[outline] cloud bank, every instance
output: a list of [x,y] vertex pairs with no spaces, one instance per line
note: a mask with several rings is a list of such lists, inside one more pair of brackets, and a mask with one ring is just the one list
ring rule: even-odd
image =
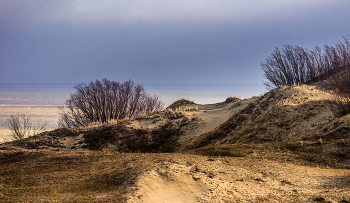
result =
[[178,0],[174,1],[154,0],[121,0],[117,1],[107,0],[49,0],[26,1],[22,0],[1,0],[0,8],[0,82],[80,82],[107,77],[118,80],[126,80],[131,78],[140,83],[164,82],[179,83],[260,84],[263,77],[260,64],[273,50],[275,46],[280,46],[285,43],[311,48],[316,45],[333,44],[343,36],[349,34],[350,2],[346,0],[295,0],[291,1],[271,0]]

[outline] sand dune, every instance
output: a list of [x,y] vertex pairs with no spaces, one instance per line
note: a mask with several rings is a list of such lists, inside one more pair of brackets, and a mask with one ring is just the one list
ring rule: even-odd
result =
[[[106,174],[106,178],[95,184],[100,189],[104,184],[113,189],[105,191],[91,190],[88,201],[93,202],[105,201],[144,202],[339,202],[350,202],[350,154],[350,115],[335,117],[332,111],[334,105],[330,100],[333,96],[315,86],[283,87],[273,90],[261,96],[243,100],[234,100],[208,105],[181,102],[164,111],[106,125],[97,125],[81,129],[67,130],[60,129],[21,141],[1,144],[0,157],[9,157],[11,153],[28,153],[37,166],[49,164],[50,151],[59,151],[57,156],[72,156],[68,163],[75,166],[84,165],[85,172],[75,168],[73,179],[79,182],[66,182],[65,184],[80,184],[80,177],[89,177],[93,174]],[[7,191],[20,190],[27,191],[26,186],[15,186],[5,183],[1,185]],[[68,198],[65,193],[56,193],[51,199],[45,196],[47,201],[55,201],[59,198]],[[9,161],[0,168],[0,173],[16,163],[15,161]],[[90,163],[81,160],[91,156],[101,156]],[[34,158],[38,150],[49,158]],[[76,191],[77,200],[87,198]],[[16,179],[24,178],[20,175],[9,175]],[[61,171],[68,176],[73,178],[73,173]],[[114,136],[119,139],[116,141],[106,139]],[[125,153],[128,152],[143,152],[156,152],[154,153]],[[16,198],[10,195],[0,194],[4,197]],[[136,132],[145,137],[134,137]],[[118,185],[111,186],[117,179]],[[19,161],[26,164],[26,158]],[[64,187],[57,184],[55,188]],[[63,165],[68,164],[62,159]],[[166,154],[161,152],[173,152]],[[33,190],[33,194],[39,191]]]

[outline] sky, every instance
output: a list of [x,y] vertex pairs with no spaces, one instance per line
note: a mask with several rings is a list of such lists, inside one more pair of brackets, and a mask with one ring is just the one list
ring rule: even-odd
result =
[[118,81],[133,80],[139,84],[159,83],[188,84],[262,84],[264,77],[260,65],[276,48],[288,43],[312,49],[315,45],[322,46],[326,44],[333,45],[344,36],[350,35],[350,0],[344,0],[174,0],[170,1],[164,0],[43,0],[0,0],[0,83],[77,83],[106,78]]

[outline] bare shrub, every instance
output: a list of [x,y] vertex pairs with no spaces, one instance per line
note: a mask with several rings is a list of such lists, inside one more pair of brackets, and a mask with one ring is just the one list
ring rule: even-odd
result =
[[288,44],[284,45],[280,48],[276,47],[274,51],[264,62],[260,63],[267,81],[264,81],[264,85],[269,88],[279,87],[283,85],[297,85],[315,82],[322,79],[326,79],[341,71],[350,64],[350,47],[349,37],[344,37],[344,41],[340,41],[334,46],[325,45],[323,51],[320,47],[316,46],[312,51],[298,46],[293,46]]
[[287,44],[282,46],[282,49],[276,47],[274,52],[261,64],[261,66],[264,72],[264,75],[268,81],[263,83],[269,88],[278,87],[284,85],[297,85],[305,83],[310,80],[316,77],[318,74],[317,70],[314,66],[315,62],[315,58],[311,57],[312,56],[311,52],[306,49],[302,48],[298,46],[294,46]]
[[332,109],[335,116],[340,117],[350,113],[350,45],[349,36],[346,38],[344,38],[344,42],[339,42],[334,46],[324,46],[327,54],[325,58],[326,60],[326,70],[332,70],[325,73],[328,77],[326,79],[332,90],[334,94],[333,102],[336,107]]
[[349,65],[350,63],[350,44],[349,40],[350,34],[348,37],[344,37],[344,41],[338,41],[335,46],[331,46],[325,45],[324,48],[325,52],[323,56],[324,64],[324,69],[326,69],[322,72],[333,74],[339,72],[343,68]]
[[335,74],[327,79],[328,84],[330,84],[331,88],[333,91],[333,99],[331,100],[334,105],[332,109],[334,116],[339,117],[343,116],[350,113],[350,67],[348,66],[338,73]]
[[40,123],[34,124],[31,122],[31,118],[23,114],[24,115],[13,115],[9,117],[11,118],[6,119],[6,123],[8,127],[12,133],[12,138],[16,140],[20,140],[25,138],[29,136],[34,136],[39,134],[45,130],[47,126],[47,123]]
[[312,50],[308,50],[297,46],[283,45],[281,49],[277,47],[273,53],[261,64],[265,76],[268,81],[263,82],[267,88],[279,87],[283,85],[298,85],[308,83],[308,84],[322,80],[326,80],[330,86],[334,94],[333,102],[334,106],[332,109],[335,116],[339,117],[350,113],[350,46],[349,35],[342,41],[338,41],[334,46],[324,45],[323,51],[320,47],[316,47]]
[[121,83],[105,79],[101,80],[103,81],[95,80],[97,81],[92,81],[88,84],[82,83],[76,86],[75,85],[76,92],[70,95],[70,99],[66,100],[65,105],[60,107],[61,111],[61,117],[59,121],[59,126],[73,128],[85,126],[95,122],[100,123],[107,123],[112,120],[118,121],[119,119],[130,118],[140,114],[147,113],[163,108],[163,103],[159,100],[157,96],[151,96],[146,93],[142,85],[135,85],[132,80]]

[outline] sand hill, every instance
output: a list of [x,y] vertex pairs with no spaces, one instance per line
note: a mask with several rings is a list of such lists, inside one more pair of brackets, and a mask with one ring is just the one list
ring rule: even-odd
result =
[[350,135],[350,119],[349,115],[338,118],[333,115],[332,110],[335,106],[330,100],[333,96],[317,87],[304,85],[292,87],[283,87],[274,89],[263,95],[248,99],[230,98],[219,104],[201,105],[185,100],[179,100],[163,111],[109,124],[92,126],[81,129],[59,129],[20,141],[5,143],[0,146],[0,189],[0,201],[22,201],[53,202],[57,201],[86,202],[120,201],[125,202],[350,202]]

